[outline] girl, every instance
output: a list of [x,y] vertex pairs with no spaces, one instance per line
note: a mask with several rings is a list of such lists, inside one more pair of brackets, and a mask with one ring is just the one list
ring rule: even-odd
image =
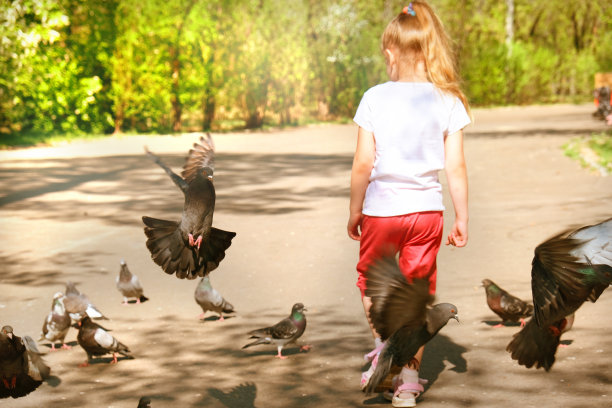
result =
[[[430,281],[430,292],[434,295],[436,284],[436,258],[442,239],[443,217],[442,189],[438,177],[438,170],[445,169],[450,193],[455,212],[454,223],[445,243],[459,247],[466,246],[468,235],[467,177],[463,151],[463,128],[470,123],[467,99],[458,86],[458,76],[448,38],[439,19],[429,4],[424,1],[414,1],[389,23],[382,36],[382,48],[390,81],[376,86],[366,91],[353,119],[359,127],[357,145],[351,176],[350,211],[347,229],[349,237],[360,242],[360,257],[357,265],[358,282],[366,315],[369,321],[370,299],[364,295],[367,269],[371,262],[387,253],[389,246],[399,255],[399,266],[407,279],[422,278]],[[394,407],[414,407],[416,398],[424,388],[419,384],[418,371],[423,353],[422,347],[411,364],[405,366],[395,380],[392,401]],[[372,367],[361,376],[363,387],[373,371]],[[380,345],[380,338],[370,323],[376,345]]]

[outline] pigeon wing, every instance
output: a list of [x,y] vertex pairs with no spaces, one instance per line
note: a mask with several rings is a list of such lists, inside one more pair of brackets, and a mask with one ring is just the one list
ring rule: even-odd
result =
[[273,339],[289,339],[295,335],[298,331],[298,329],[289,318],[285,318],[273,326],[268,327],[252,331],[249,334],[254,337],[270,337]]
[[366,272],[366,286],[365,295],[371,298],[372,304],[370,315],[372,323],[383,340],[388,338],[401,327],[406,326],[418,327],[424,323],[427,305],[431,304],[434,298],[429,293],[429,285],[428,281],[417,279],[410,284],[401,272],[394,256],[388,256],[375,261]]
[[578,258],[570,254],[580,245],[581,241],[566,237],[567,231],[551,238],[536,247],[532,265],[532,290],[534,306],[534,315],[538,325],[543,326],[548,322],[559,320],[569,313],[568,309],[573,299],[584,296],[584,288],[581,271],[585,265],[579,262]]
[[116,341],[113,336],[101,328],[99,327],[95,329],[94,338],[97,344],[101,347],[107,349],[111,349],[115,343]]
[[149,157],[165,171],[170,177],[176,186],[177,185],[185,194],[188,188],[188,184],[185,180],[175,173],[167,166],[163,162],[159,157],[150,151],[145,147],[145,151]]
[[201,136],[198,143],[194,143],[193,148],[190,150],[181,174],[184,179],[189,183],[193,180],[198,172],[202,169],[208,169],[207,173],[212,176],[214,169],[214,156],[215,150],[213,141],[211,135],[207,132],[206,137]]

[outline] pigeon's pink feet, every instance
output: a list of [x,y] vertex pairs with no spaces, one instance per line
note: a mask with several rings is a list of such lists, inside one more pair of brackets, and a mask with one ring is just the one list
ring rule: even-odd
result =
[[113,353],[113,360],[109,363],[112,364],[116,364],[118,361],[115,353]]
[[287,356],[283,356],[280,351],[279,351],[277,355],[276,354],[275,358],[278,358],[282,360],[289,358]]
[[526,324],[525,319],[521,318],[520,321],[520,327],[523,328],[524,328]]
[[140,304],[141,303],[140,298],[137,298],[136,300],[136,304]]
[[205,315],[205,313],[200,313],[202,314],[198,315],[198,319],[203,319]]
[[85,362],[78,365],[80,367],[87,367],[89,366],[89,362],[87,361],[85,361]]
[[560,348],[564,348],[569,347],[569,345],[561,343],[557,346]]
[[494,328],[498,328],[505,327],[503,323],[500,323],[494,326],[492,327]]
[[73,347],[65,343],[63,343],[61,347],[63,349],[69,350]]
[[225,320],[223,316],[221,315],[218,320],[219,321],[221,322]]
[[55,348],[55,344],[53,342],[51,345],[51,349],[48,351],[52,352],[57,351],[60,350]]
[[302,345],[300,348],[300,352],[309,351],[313,347],[310,345]]
[[193,234],[189,233],[188,236],[189,241],[189,245],[193,247],[193,246],[197,246],[197,247],[199,251],[202,241],[202,235],[198,236],[198,238],[194,240]]

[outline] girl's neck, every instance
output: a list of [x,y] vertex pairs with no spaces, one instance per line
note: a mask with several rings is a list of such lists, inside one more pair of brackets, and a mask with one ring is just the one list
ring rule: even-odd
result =
[[393,81],[400,82],[429,82],[426,71],[424,62],[420,61],[413,65],[403,64],[399,64],[398,68],[398,73],[397,78]]

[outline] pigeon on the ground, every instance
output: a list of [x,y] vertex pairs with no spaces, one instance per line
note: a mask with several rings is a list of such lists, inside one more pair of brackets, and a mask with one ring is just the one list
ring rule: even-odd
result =
[[201,279],[196,288],[194,296],[196,301],[202,309],[202,313],[198,316],[201,320],[207,311],[212,311],[219,314],[219,320],[224,321],[223,313],[233,313],[234,309],[233,305],[226,301],[223,297],[217,290],[213,288],[210,282],[209,276],[206,276]]
[[560,342],[560,336],[573,321],[573,313],[586,301],[595,302],[601,294],[612,282],[612,218],[598,224],[564,232],[553,237],[537,246],[532,263],[532,291],[534,306],[534,315],[522,330],[515,335],[506,350],[511,353],[511,357],[528,368],[535,366],[549,371],[555,361],[555,354]]
[[533,314],[533,305],[512,295],[497,285],[492,281],[488,279],[482,280],[482,285],[485,289],[487,303],[490,309],[502,319],[502,322],[494,327],[501,327],[508,322],[516,322],[520,320],[522,328],[525,324],[524,318],[529,317]]
[[218,267],[236,234],[212,227],[216,195],[213,182],[214,158],[214,146],[211,136],[207,133],[207,138],[201,137],[190,151],[180,177],[176,174],[161,161],[159,157],[146,149],[147,154],[167,173],[184,194],[184,206],[181,220],[177,222],[164,220],[143,216],[144,228],[147,239],[146,244],[154,261],[168,274],[174,274],[181,279],[194,279],[199,276],[203,277]]
[[[250,338],[256,340],[243,346],[242,349],[259,344],[273,344],[277,346],[277,353],[276,357],[280,359],[284,359],[288,357],[282,355],[281,351],[285,345],[295,342],[304,333],[306,326],[306,317],[304,313],[307,310],[302,303],[297,303],[293,305],[290,315],[274,325],[249,332]],[[300,350],[307,350],[311,347],[308,345],[303,345]]]
[[64,305],[70,316],[73,322],[77,322],[86,315],[94,319],[101,319],[108,320],[90,301],[86,295],[79,292],[73,282],[67,281],[66,286],[64,300]]
[[148,300],[148,298],[144,296],[143,289],[137,276],[131,273],[125,261],[122,259],[120,262],[120,272],[116,279],[116,284],[117,288],[123,297],[123,304],[127,306],[129,298],[136,298],[136,303],[139,304]]
[[34,342],[29,336],[25,336],[23,339],[15,335],[11,326],[4,326],[0,331],[0,398],[18,398],[26,395],[35,390],[50,373],[50,369],[43,361]]
[[374,262],[369,268],[366,274],[366,284],[365,295],[371,298],[372,304],[370,311],[370,316],[372,324],[385,343],[379,355],[377,365],[365,388],[366,393],[373,393],[379,384],[383,382],[391,370],[393,365],[401,367],[411,362],[418,350],[437,334],[440,329],[446,325],[450,318],[458,320],[457,307],[448,303],[441,303],[429,308],[435,297],[429,293],[429,282],[421,279],[416,279],[410,284],[400,270],[394,256],[385,256]]
[[117,363],[117,353],[129,358],[133,358],[128,347],[115,338],[103,327],[94,322],[87,316],[86,316],[79,321],[79,331],[77,336],[77,340],[80,346],[84,349],[87,354],[87,361],[80,365],[82,367],[88,366],[93,356],[99,356],[112,353],[113,359],[110,363]]
[[51,310],[43,323],[41,335],[39,341],[45,339],[51,341],[51,351],[56,351],[55,342],[58,341],[62,343],[61,349],[69,349],[72,347],[65,343],[65,337],[71,325],[71,319],[69,314],[64,305],[64,293],[58,292],[54,294]]

